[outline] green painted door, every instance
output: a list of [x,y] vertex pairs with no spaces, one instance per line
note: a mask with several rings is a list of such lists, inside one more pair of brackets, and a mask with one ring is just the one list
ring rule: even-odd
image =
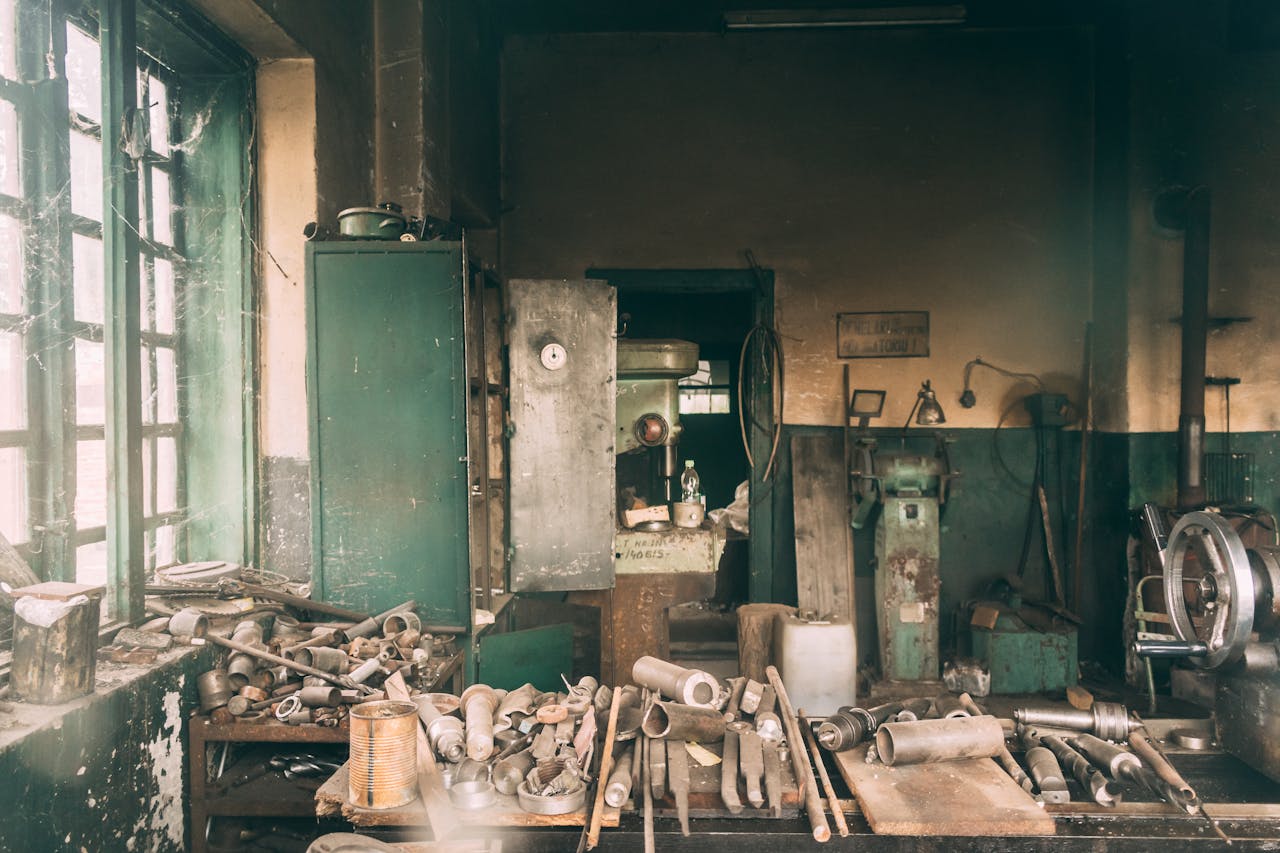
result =
[[463,627],[470,624],[466,410],[467,380],[464,346],[462,247],[457,243],[385,243],[371,240],[308,243],[308,403],[311,415],[313,555],[317,594],[325,600],[373,613],[414,598],[425,622]]

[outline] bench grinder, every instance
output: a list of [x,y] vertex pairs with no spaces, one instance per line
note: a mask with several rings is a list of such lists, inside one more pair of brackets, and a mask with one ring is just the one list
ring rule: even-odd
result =
[[1219,513],[1196,511],[1183,514],[1166,538],[1158,509],[1149,503],[1144,509],[1144,520],[1158,552],[1162,570],[1165,603],[1175,637],[1171,640],[1140,636],[1134,648],[1140,656],[1185,658],[1216,675],[1215,722],[1218,740],[1227,750],[1275,780],[1280,780],[1280,599],[1280,546],[1246,546],[1232,524]]

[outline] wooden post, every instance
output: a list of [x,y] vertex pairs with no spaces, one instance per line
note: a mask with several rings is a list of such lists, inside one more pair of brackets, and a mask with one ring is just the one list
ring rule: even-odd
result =
[[737,611],[738,654],[739,674],[762,683],[766,681],[765,669],[773,662],[773,630],[775,617],[780,614],[796,615],[796,608],[784,604],[759,603],[741,605]]

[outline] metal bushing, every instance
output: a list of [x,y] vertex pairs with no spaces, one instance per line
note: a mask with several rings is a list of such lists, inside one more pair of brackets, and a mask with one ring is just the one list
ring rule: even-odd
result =
[[214,669],[201,674],[197,679],[197,688],[200,700],[200,708],[204,713],[208,713],[215,709],[226,705],[234,693],[226,669]]
[[582,808],[586,801],[586,786],[581,784],[571,790],[561,794],[543,796],[529,789],[527,780],[517,788],[517,798],[522,809],[527,812],[540,815],[557,815],[575,812]]
[[336,707],[341,704],[341,692],[337,687],[329,686],[324,687],[313,686],[302,688],[298,695],[303,706],[314,708],[321,707]]
[[400,634],[406,630],[410,630],[421,633],[422,625],[419,616],[412,611],[407,610],[394,613],[386,617],[382,625],[383,636],[389,638]]
[[175,637],[203,638],[208,630],[209,623],[206,615],[192,608],[184,608],[169,618],[168,631]]
[[495,802],[496,796],[494,787],[490,782],[482,780],[463,781],[456,778],[449,792],[450,799],[454,806],[463,810],[476,810],[488,807]]

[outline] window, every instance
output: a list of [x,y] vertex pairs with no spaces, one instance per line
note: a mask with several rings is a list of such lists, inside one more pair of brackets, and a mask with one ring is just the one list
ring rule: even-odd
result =
[[731,388],[729,362],[725,360],[699,360],[697,373],[679,380],[679,411],[681,415],[692,414],[727,414],[731,412]]
[[[202,22],[165,5],[138,4],[136,27],[100,25],[94,4],[60,6],[34,0],[0,0],[0,529],[44,578],[108,586],[106,613],[121,620],[142,616],[142,579],[153,570],[189,558],[247,559],[251,467],[225,457],[227,449],[251,446],[245,388],[250,371],[247,328],[236,320],[249,302],[247,276],[249,59]],[[124,41],[136,31],[146,42]]]

